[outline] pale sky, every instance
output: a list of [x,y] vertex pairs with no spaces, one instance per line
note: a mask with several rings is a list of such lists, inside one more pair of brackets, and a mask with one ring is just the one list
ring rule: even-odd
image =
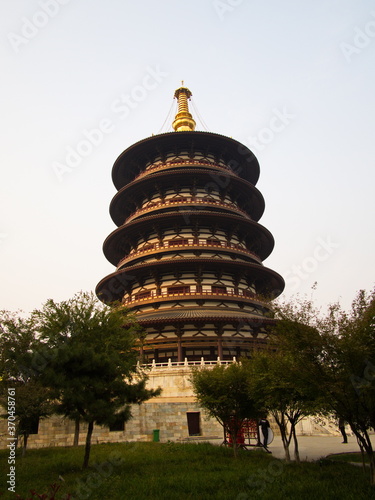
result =
[[[1,80],[1,214],[0,223],[1,309],[32,311],[51,297],[57,301],[70,298],[79,290],[92,291],[99,281],[114,270],[102,254],[102,242],[115,227],[107,208],[116,191],[111,180],[112,165],[121,152],[134,142],[169,129],[173,116],[162,126],[173,104],[173,93],[183,80],[193,93],[193,100],[209,131],[233,137],[252,149],[260,162],[261,176],[257,185],[266,200],[266,211],[260,222],[273,233],[276,247],[264,264],[286,278],[285,299],[297,293],[310,295],[312,283],[319,282],[314,296],[319,307],[338,300],[347,309],[359,288],[370,290],[374,285],[373,261],[375,242],[374,220],[375,38],[375,2],[368,0],[205,0],[136,0],[17,0],[1,3],[0,14],[2,75]],[[204,130],[192,108],[199,130]]]

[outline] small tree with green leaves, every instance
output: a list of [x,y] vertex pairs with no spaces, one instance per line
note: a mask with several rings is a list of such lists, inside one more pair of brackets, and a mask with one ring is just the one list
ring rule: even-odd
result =
[[120,418],[126,421],[131,417],[131,404],[142,402],[159,394],[160,390],[146,390],[147,376],[137,369],[137,353],[135,349],[135,342],[139,328],[133,317],[122,307],[109,307],[100,303],[92,294],[80,293],[70,300],[59,303],[49,300],[40,311],[35,311],[34,316],[37,322],[42,341],[46,342],[55,352],[42,372],[42,382],[52,390],[57,401],[55,411],[75,421],[78,416],[88,424],[83,468],[88,467],[91,445],[91,438],[95,423],[99,425],[111,425]]
[[313,392],[311,386],[303,384],[300,379],[296,378],[293,370],[294,360],[283,353],[271,350],[252,353],[253,357],[249,360],[243,361],[244,365],[249,371],[249,381],[251,388],[251,392],[259,407],[264,408],[264,412],[272,415],[279,428],[286,460],[290,462],[290,453],[289,448],[293,438],[295,461],[300,461],[296,431],[296,425],[305,416],[318,413],[321,408],[317,394]]
[[293,372],[297,384],[309,385],[310,389],[318,394],[326,412],[337,415],[349,424],[362,450],[367,453],[370,464],[371,483],[375,486],[375,456],[369,433],[370,429],[375,429],[375,291],[367,293],[361,289],[355,298],[349,312],[343,311],[339,304],[330,305],[327,315],[320,315],[309,300],[295,300],[278,308],[278,316],[283,319],[278,324],[274,339],[280,352],[294,359]]
[[26,453],[28,438],[33,429],[35,423],[51,414],[53,407],[51,400],[51,393],[41,385],[39,365],[35,360],[43,348],[36,334],[35,322],[32,317],[23,318],[20,314],[3,311],[0,314],[0,403],[6,410],[8,406],[8,389],[14,389],[14,415],[16,419],[16,437],[22,437],[22,456]]
[[237,456],[237,450],[238,446],[237,439],[238,434],[242,427],[244,420],[248,418],[258,418],[259,412],[254,400],[252,399],[250,391],[248,373],[241,364],[234,363],[228,366],[218,365],[211,369],[205,369],[197,368],[193,370],[191,378],[192,386],[198,402],[201,407],[205,408],[208,414],[216,419],[223,427],[229,431],[235,456]]
[[324,388],[327,396],[327,406],[340,417],[350,425],[352,431],[356,437],[362,451],[367,454],[370,465],[371,484],[375,486],[375,455],[370,436],[370,430],[375,428],[375,291],[368,293],[362,290],[357,295],[349,312],[344,312],[338,304],[331,306],[329,313],[321,325],[321,329],[324,342],[323,347],[323,360],[322,365],[325,382]]

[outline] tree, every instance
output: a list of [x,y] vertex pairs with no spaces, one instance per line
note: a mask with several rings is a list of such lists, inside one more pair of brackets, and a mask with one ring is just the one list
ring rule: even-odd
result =
[[52,410],[51,395],[40,383],[40,375],[39,364],[36,362],[43,348],[36,335],[35,323],[32,317],[24,318],[14,313],[2,311],[0,317],[0,403],[4,408],[8,409],[8,390],[14,389],[14,415],[16,419],[16,437],[22,437],[22,456],[26,453],[28,438],[39,419],[49,416]]
[[138,325],[125,309],[120,307],[109,307],[102,304],[91,294],[81,292],[70,300],[59,303],[49,300],[40,311],[35,311],[34,315],[42,341],[47,343],[54,352],[41,374],[42,383],[52,391],[57,401],[55,411],[76,421],[78,416],[88,423],[83,468],[88,467],[91,445],[91,438],[95,423],[99,425],[110,425],[119,419],[126,421],[131,417],[131,404],[140,403],[159,394],[160,390],[146,390],[147,376],[136,368],[137,353],[134,347]]
[[370,464],[371,484],[375,485],[375,457],[368,431],[375,428],[375,291],[368,293],[362,290],[357,295],[349,312],[344,312],[338,303],[330,306],[325,316],[319,316],[310,301],[296,302],[278,309],[278,315],[283,318],[276,330],[275,341],[281,352],[292,356],[295,361],[293,372],[297,380],[304,384],[310,384],[311,389],[318,392],[326,410],[348,422],[361,447],[368,455]]
[[327,402],[336,414],[349,424],[361,448],[368,456],[370,464],[371,484],[375,486],[375,456],[369,434],[370,429],[375,429],[375,291],[368,294],[362,290],[357,295],[352,304],[351,310],[348,314],[337,305],[331,306],[328,316],[322,326],[324,334],[324,363],[326,382]]
[[249,381],[247,372],[241,364],[234,363],[228,366],[217,365],[212,369],[203,369],[197,368],[193,370],[191,378],[192,386],[198,402],[202,407],[206,409],[209,415],[213,417],[225,428],[229,429],[235,457],[237,454],[237,436],[245,419],[250,418],[257,418],[259,415],[259,411],[252,398],[249,389]]
[[280,351],[267,350],[269,351],[255,352],[250,360],[243,361],[244,365],[249,372],[249,381],[251,388],[251,392],[259,407],[263,408],[265,413],[271,413],[279,428],[285,453],[286,460],[290,462],[290,453],[289,448],[292,438],[294,443],[294,452],[295,460],[299,462],[298,442],[295,429],[298,422],[304,417],[318,412],[320,408],[318,398],[309,384],[305,384],[294,376],[293,364],[295,360]]

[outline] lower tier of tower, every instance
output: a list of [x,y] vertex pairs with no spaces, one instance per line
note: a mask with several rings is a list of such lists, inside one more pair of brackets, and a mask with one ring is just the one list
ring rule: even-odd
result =
[[[185,312],[171,311],[168,320],[150,316],[139,321],[144,330],[139,344],[139,349],[141,362],[146,363],[188,362],[199,361],[203,358],[208,361],[215,361],[219,359],[225,361],[230,361],[234,358],[251,357],[253,350],[261,350],[268,347],[268,328],[275,323],[272,319],[247,315],[228,318],[217,316],[206,320],[197,316],[189,321],[181,317]],[[193,311],[186,311],[186,315],[192,315]]]

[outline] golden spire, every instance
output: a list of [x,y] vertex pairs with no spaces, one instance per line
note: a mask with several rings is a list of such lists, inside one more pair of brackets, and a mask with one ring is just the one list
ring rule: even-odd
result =
[[175,131],[194,131],[195,129],[196,123],[193,118],[189,111],[188,104],[188,100],[192,95],[191,91],[187,88],[183,86],[184,82],[182,80],[182,86],[176,90],[174,96],[178,101],[178,111],[175,117],[175,119],[172,125]]

